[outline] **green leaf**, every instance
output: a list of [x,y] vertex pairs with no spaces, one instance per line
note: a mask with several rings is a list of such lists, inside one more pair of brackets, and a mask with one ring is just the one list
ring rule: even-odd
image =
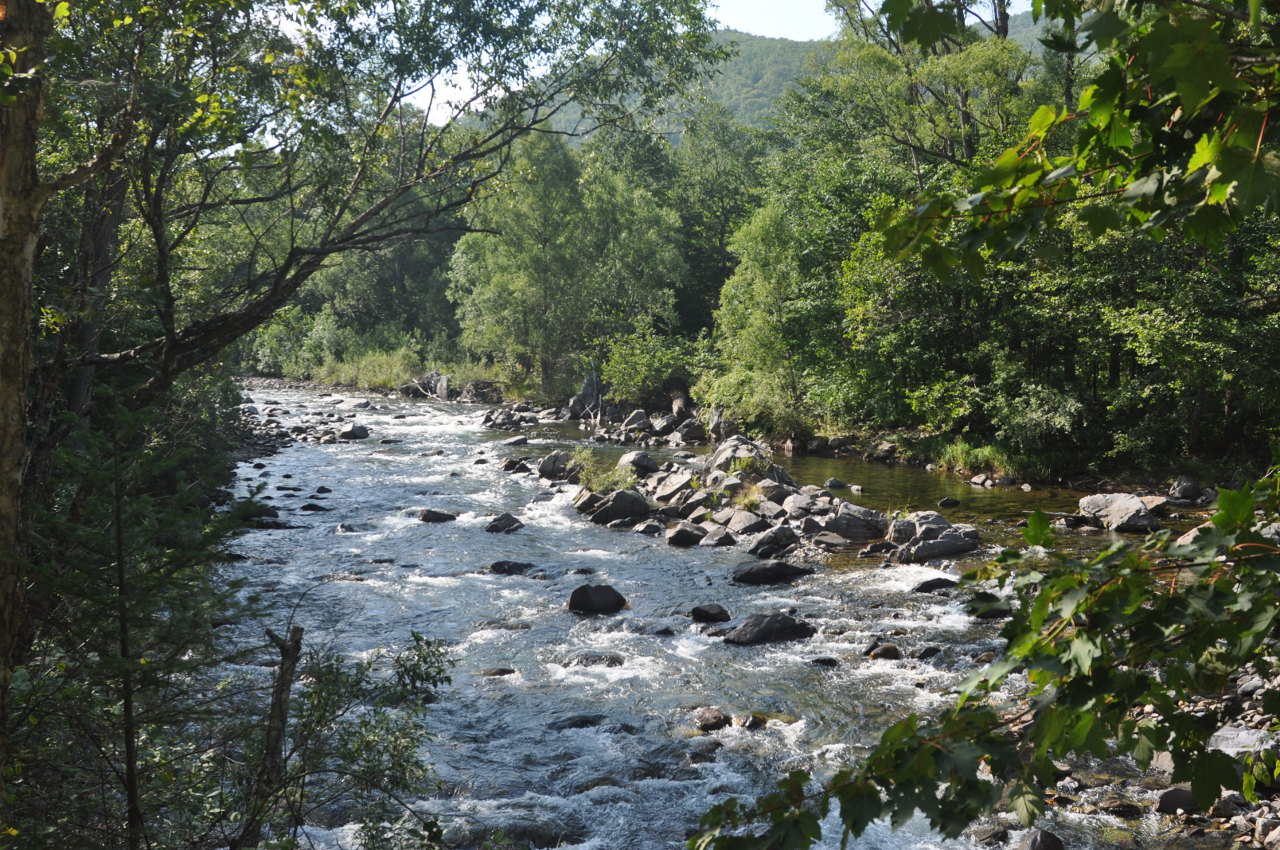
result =
[[1031,826],[1035,821],[1045,810],[1045,802],[1042,795],[1032,786],[1022,781],[1018,781],[1009,790],[1009,807],[1027,827]]
[[1020,533],[1029,546],[1050,546],[1054,540],[1050,528],[1050,522],[1048,516],[1039,510],[1035,510],[1027,520],[1027,526]]
[[70,15],[70,2],[59,2],[55,7],[52,16],[53,20],[56,21],[66,18]]

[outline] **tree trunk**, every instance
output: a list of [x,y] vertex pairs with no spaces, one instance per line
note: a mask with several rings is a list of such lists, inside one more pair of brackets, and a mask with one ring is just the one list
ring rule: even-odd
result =
[[32,0],[0,1],[0,44],[17,53],[12,75],[3,90],[15,99],[0,109],[0,305],[0,437],[0,790],[8,767],[7,726],[8,690],[24,625],[22,590],[23,555],[20,543],[21,510],[20,491],[27,451],[26,405],[31,358],[32,278],[40,213],[49,192],[39,179],[36,164],[38,126],[42,115],[42,81],[34,73],[44,59],[44,40],[52,33],[51,7]]

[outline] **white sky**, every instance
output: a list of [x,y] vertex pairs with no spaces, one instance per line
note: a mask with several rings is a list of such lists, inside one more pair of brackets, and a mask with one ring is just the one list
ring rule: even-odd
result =
[[835,18],[826,12],[825,0],[710,0],[710,14],[726,27],[756,35],[801,40],[815,40],[827,38],[835,33],[838,28]]

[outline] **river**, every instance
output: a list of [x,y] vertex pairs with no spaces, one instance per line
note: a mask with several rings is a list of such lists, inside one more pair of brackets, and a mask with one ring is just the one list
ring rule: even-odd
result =
[[[370,428],[370,440],[323,445],[301,442],[238,470],[238,495],[260,491],[296,529],[251,531],[233,545],[246,558],[227,566],[282,619],[291,616],[307,630],[307,642],[356,657],[379,646],[403,646],[412,630],[446,641],[457,665],[429,719],[435,736],[428,755],[446,790],[415,805],[439,815],[460,847],[476,846],[497,827],[537,847],[628,850],[681,847],[703,811],[727,795],[755,797],[791,768],[825,772],[856,758],[895,717],[942,707],[947,690],[975,666],[974,656],[1001,647],[993,626],[972,621],[950,597],[911,592],[923,579],[956,573],[954,565],[880,567],[877,560],[843,558],[790,586],[744,587],[729,582],[731,568],[750,559],[741,547],[674,549],[658,539],[591,525],[571,507],[572,487],[555,493],[533,475],[501,472],[500,460],[579,446],[584,433],[564,424],[533,427],[524,448],[499,445],[509,434],[483,430],[478,407],[282,389],[252,391],[253,402],[287,427],[337,411]],[[980,488],[913,468],[800,458],[787,460],[800,484],[820,483],[832,474],[864,487],[852,501],[881,510],[930,508],[945,495],[962,500],[948,518],[979,525],[987,545],[974,557],[988,557],[1017,536],[1014,523],[1030,509],[1072,510],[1079,494]],[[755,612],[792,608],[819,631],[809,640],[756,647],[728,646],[688,619],[691,606],[719,602],[737,620]],[[582,619],[564,607],[572,589],[586,582],[612,584],[630,605],[615,616]],[[877,827],[852,845],[859,848],[968,848],[969,840],[943,841],[917,821],[899,833]],[[705,705],[765,719],[761,729],[730,727],[705,735],[695,733],[693,713]],[[507,511],[526,524],[513,534],[485,534],[486,516]],[[1060,825],[1072,848],[1097,844],[1096,831],[1068,819]],[[863,652],[877,638],[899,644],[904,660],[869,660]],[[497,560],[533,562],[541,571],[532,575],[495,575],[486,568]],[[344,845],[350,825],[308,831],[322,847]],[[416,519],[423,507],[459,514],[458,521],[431,525]],[[943,651],[927,662],[908,660],[927,645]],[[350,401],[371,399],[376,409],[350,410]],[[248,643],[259,638],[246,624],[239,638]],[[302,512],[305,502],[327,510]]]

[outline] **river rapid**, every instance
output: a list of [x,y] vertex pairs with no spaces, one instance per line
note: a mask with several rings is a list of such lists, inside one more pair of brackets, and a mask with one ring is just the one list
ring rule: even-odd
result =
[[[533,475],[502,472],[500,461],[580,446],[586,434],[562,423],[533,427],[526,447],[500,445],[510,434],[482,430],[480,407],[290,389],[253,389],[252,402],[286,428],[336,413],[369,427],[369,440],[331,444],[297,443],[237,470],[237,495],[268,500],[293,529],[254,530],[236,539],[232,549],[244,557],[224,568],[265,602],[278,628],[288,618],[305,627],[307,644],[358,657],[380,646],[402,647],[413,630],[446,641],[457,666],[428,720],[435,736],[428,752],[444,790],[414,805],[439,816],[457,847],[476,847],[497,828],[534,847],[627,850],[681,847],[707,807],[729,795],[753,798],[796,767],[823,774],[857,759],[889,723],[909,712],[931,712],[947,704],[946,692],[975,667],[975,656],[1002,647],[993,625],[975,622],[950,596],[911,592],[924,579],[959,573],[954,563],[881,567],[876,559],[841,558],[789,586],[749,587],[730,583],[731,569],[751,559],[744,547],[675,549],[662,540],[592,525],[571,506],[574,487],[553,490]],[[1015,522],[1031,509],[1073,510],[1078,494],[977,488],[915,469],[842,461],[785,460],[802,486],[835,475],[865,488],[852,502],[882,510],[930,508],[945,495],[962,501],[944,515],[982,528],[985,558],[1016,538]],[[753,613],[789,608],[818,629],[808,640],[754,647],[729,646],[687,617],[692,605],[719,602],[738,621]],[[970,840],[944,841],[918,820],[899,832],[878,826],[851,845],[864,850],[975,847]],[[584,619],[565,609],[571,590],[587,582],[613,585],[630,603],[617,615]],[[694,714],[708,705],[735,716],[756,714],[764,725],[697,733]],[[1103,846],[1097,827],[1064,817],[1054,828],[1074,847]],[[320,847],[351,846],[352,825],[327,824],[307,832]],[[511,534],[485,533],[488,518],[503,511],[517,515],[525,527]],[[487,567],[498,560],[533,562],[539,569],[527,575],[493,575]],[[902,660],[870,660],[864,652],[877,639],[901,646]],[[429,525],[416,517],[426,507],[460,515],[457,521]],[[257,644],[261,634],[245,623],[236,639]],[[930,645],[942,651],[926,662],[913,657]],[[363,397],[375,407],[351,410]]]

